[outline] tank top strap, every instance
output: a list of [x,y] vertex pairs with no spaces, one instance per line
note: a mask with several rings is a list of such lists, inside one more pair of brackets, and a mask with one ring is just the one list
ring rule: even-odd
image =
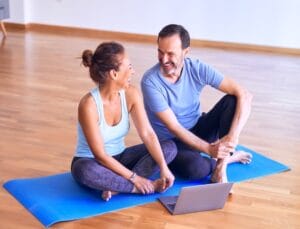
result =
[[93,89],[90,92],[96,104],[97,109],[100,122],[98,123],[102,123],[104,120],[103,121],[104,115],[102,113],[103,107],[102,100],[100,94],[99,88],[97,87]]
[[124,90],[120,90],[119,93],[120,93],[121,101],[122,111],[122,115],[124,115],[128,116],[128,111],[127,107],[126,98],[125,92]]

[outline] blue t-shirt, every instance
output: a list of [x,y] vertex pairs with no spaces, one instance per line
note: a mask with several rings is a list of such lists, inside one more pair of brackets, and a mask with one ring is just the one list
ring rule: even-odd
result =
[[152,126],[154,130],[160,139],[169,139],[174,137],[160,120],[157,118],[156,113],[164,111],[169,108],[173,111],[179,123],[187,129],[191,129],[197,122],[201,115],[200,94],[205,85],[209,85],[218,89],[224,77],[219,73],[208,65],[197,60],[193,60],[189,58],[185,58],[182,72],[180,77],[176,83],[171,83],[165,79],[161,72],[159,63],[154,66],[145,73],[141,82],[141,87],[143,92],[145,108]]

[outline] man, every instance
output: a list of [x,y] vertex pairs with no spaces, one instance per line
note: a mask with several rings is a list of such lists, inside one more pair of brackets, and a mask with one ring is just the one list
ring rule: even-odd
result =
[[[161,140],[174,138],[178,148],[178,153],[174,161],[170,164],[170,168],[177,174],[189,179],[201,179],[210,174],[212,182],[227,182],[226,170],[227,164],[233,162],[250,163],[252,155],[243,151],[236,152],[235,148],[238,142],[239,136],[250,114],[251,104],[252,97],[248,91],[231,79],[222,75],[206,64],[198,60],[193,60],[186,57],[190,48],[190,35],[182,25],[171,24],[164,27],[160,32],[157,39],[158,47],[158,57],[159,63],[154,66],[145,73],[142,80],[141,85],[144,97],[145,107],[151,123],[154,129]],[[213,109],[206,114],[201,114],[201,106],[199,97],[202,90],[207,84],[227,94],[217,103]],[[203,155],[198,152],[202,152],[208,155]]]

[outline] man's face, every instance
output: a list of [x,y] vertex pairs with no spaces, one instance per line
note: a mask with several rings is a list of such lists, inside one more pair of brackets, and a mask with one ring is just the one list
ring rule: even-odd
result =
[[158,58],[162,72],[166,75],[169,76],[174,75],[178,76],[180,75],[183,64],[184,59],[188,51],[188,48],[184,49],[182,49],[181,39],[180,38],[178,34],[176,34],[171,36],[158,39]]

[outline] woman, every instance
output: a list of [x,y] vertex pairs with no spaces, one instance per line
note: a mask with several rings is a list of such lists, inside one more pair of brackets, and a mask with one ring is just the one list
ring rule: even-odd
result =
[[[71,171],[73,176],[76,181],[83,185],[93,189],[102,190],[102,198],[107,201],[111,198],[112,194],[120,192],[129,193],[139,193],[146,194],[163,191],[172,186],[174,181],[174,177],[167,165],[175,158],[177,151],[175,143],[171,141],[165,141],[160,143],[151,126],[146,115],[143,105],[142,98],[137,89],[130,85],[130,79],[134,72],[127,55],[122,45],[115,42],[101,43],[97,48],[94,53],[90,50],[85,50],[82,55],[82,59],[83,65],[89,68],[90,77],[98,86],[88,93],[81,99],[78,109],[78,138],[76,151],[72,162]],[[144,144],[133,146],[125,149],[124,138],[129,130],[129,113]],[[160,170],[160,179],[152,181],[147,178]]]

